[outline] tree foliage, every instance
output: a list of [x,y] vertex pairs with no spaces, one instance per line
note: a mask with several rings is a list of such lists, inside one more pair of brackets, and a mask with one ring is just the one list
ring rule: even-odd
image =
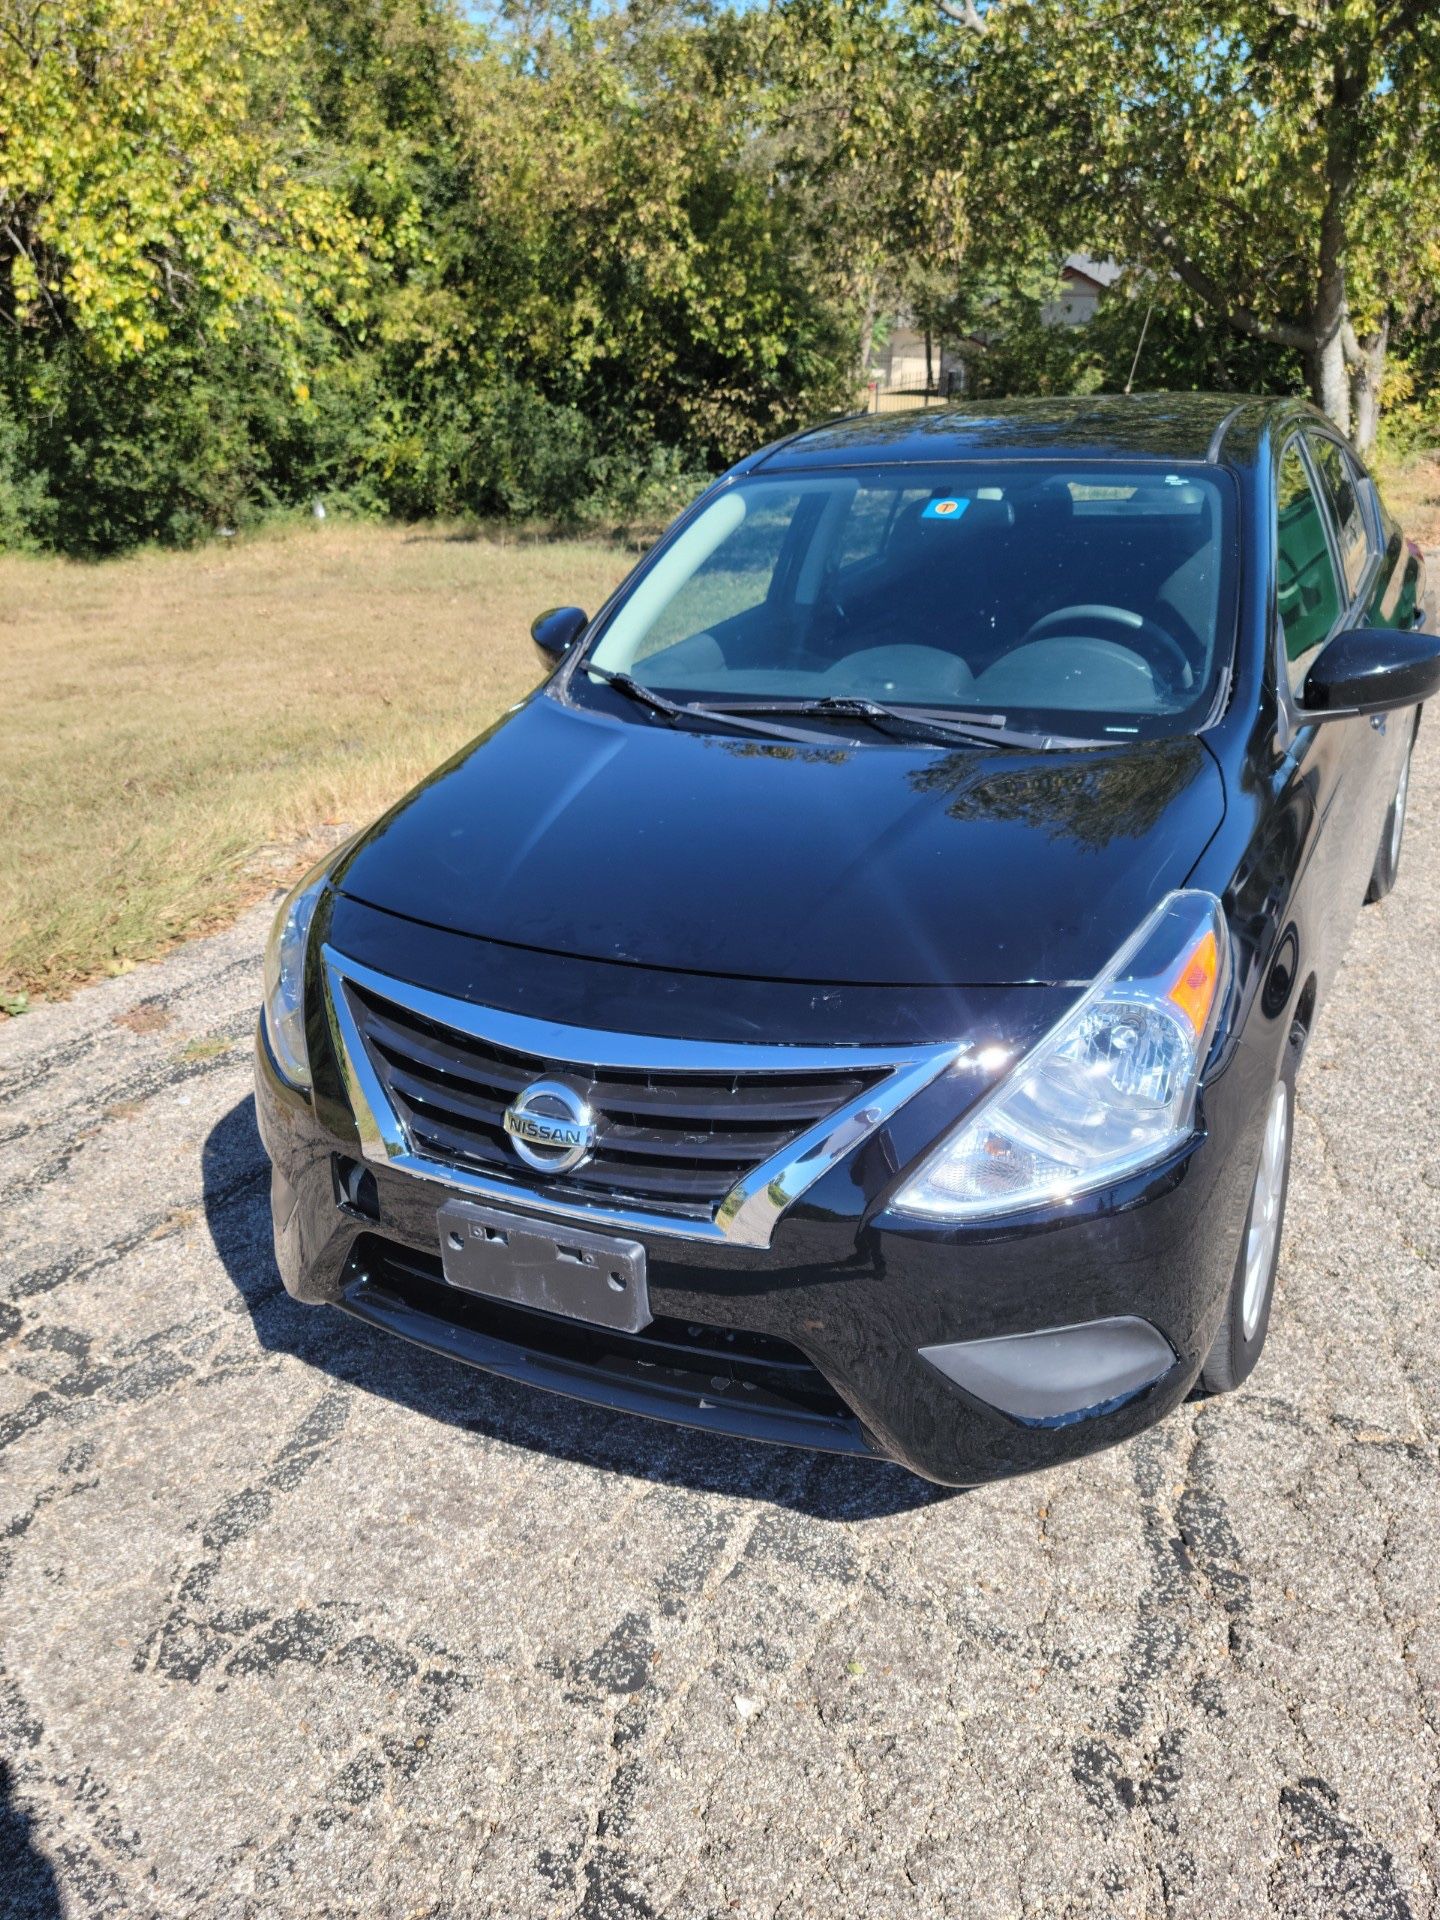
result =
[[[105,552],[148,539],[182,542],[314,499],[388,513],[654,517],[743,449],[857,399],[872,346],[899,315],[970,347],[979,394],[1164,384],[1287,387],[1306,377],[1337,420],[1371,432],[1391,340],[1407,358],[1391,385],[1416,423],[1436,358],[1423,324],[1440,265],[1440,160],[1435,103],[1440,13],[1413,0],[1153,0],[807,0],[492,0],[489,13],[453,0],[193,0],[0,0],[0,543]],[[1081,247],[1125,261],[1126,279],[1085,330],[1044,324],[1059,260]]]
[[306,310],[353,313],[360,284],[361,230],[337,196],[311,171],[317,153],[304,104],[293,83],[296,39],[271,0],[250,0],[243,12],[220,0],[189,0],[185,7],[161,8],[137,0],[5,0],[0,41],[0,315],[21,335],[72,331],[99,362],[119,365],[164,345],[177,327],[200,325],[223,337],[247,308],[264,312],[282,333],[296,329]]
[[778,55],[815,39],[809,24],[642,1],[597,12],[573,5],[476,24],[438,0],[304,0],[231,9],[203,0],[183,16],[133,0],[0,0],[0,322],[0,498],[34,538],[101,551],[149,536],[178,540],[315,493],[397,513],[635,511],[675,504],[697,475],[806,417],[850,402],[857,347],[846,309],[850,283],[779,105]]
[[989,0],[988,6],[943,8],[942,31],[961,13],[967,30],[948,32],[953,54],[949,91],[957,144],[986,166],[997,216],[1016,205],[1070,245],[1151,268],[1160,301],[1201,310],[1229,332],[1303,358],[1315,399],[1364,445],[1373,437],[1389,334],[1424,310],[1440,276],[1440,13],[1426,0],[1229,0],[1154,0],[1141,11],[1129,0]]
[[141,0],[0,0],[0,521],[11,537],[103,550],[157,533],[183,540],[226,516],[250,493],[267,461],[257,422],[301,416],[308,402],[307,370],[320,333],[353,325],[362,317],[380,241],[325,178],[325,158],[296,80],[299,38],[272,0],[252,0],[242,11],[213,0],[160,9]]

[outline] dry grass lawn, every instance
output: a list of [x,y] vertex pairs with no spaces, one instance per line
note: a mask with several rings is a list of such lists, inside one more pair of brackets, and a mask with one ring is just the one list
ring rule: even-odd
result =
[[97,566],[15,557],[0,560],[0,993],[57,992],[100,972],[115,972],[222,918],[314,857],[316,843],[371,818],[537,681],[528,623],[541,608],[570,601],[594,608],[634,559],[602,540],[537,542],[444,531],[327,523],[186,554],[149,553]]
[[1440,547],[1440,455],[1426,450],[1399,459],[1377,460],[1374,471],[1388,507],[1409,537],[1428,550]]

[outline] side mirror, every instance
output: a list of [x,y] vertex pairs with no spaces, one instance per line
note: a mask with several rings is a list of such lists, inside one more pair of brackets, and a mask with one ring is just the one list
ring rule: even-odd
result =
[[1302,707],[1305,718],[1316,720],[1362,714],[1376,714],[1418,705],[1440,692],[1440,637],[1416,630],[1368,628],[1343,632],[1329,642],[1314,661],[1303,686]]
[[538,616],[531,625],[531,636],[542,663],[548,671],[556,666],[573,645],[588,623],[588,616],[583,609],[571,605],[549,610]]

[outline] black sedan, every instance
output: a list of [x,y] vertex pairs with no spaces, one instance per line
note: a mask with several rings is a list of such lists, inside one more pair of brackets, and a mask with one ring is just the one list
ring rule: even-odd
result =
[[714,1431],[897,1460],[932,1480],[963,1485],[1064,1460],[1132,1436],[1199,1390],[1229,1391],[1255,1367],[1272,1316],[1300,1063],[1358,909],[1394,885],[1419,708],[1440,684],[1440,649],[1424,630],[1424,569],[1349,447],[1300,403],[1164,397],[1004,405],[832,423],[772,445],[725,474],[681,517],[595,617],[564,607],[536,621],[547,682],[293,891],[268,952],[256,1075],[280,1269],[288,1289],[515,1380]]

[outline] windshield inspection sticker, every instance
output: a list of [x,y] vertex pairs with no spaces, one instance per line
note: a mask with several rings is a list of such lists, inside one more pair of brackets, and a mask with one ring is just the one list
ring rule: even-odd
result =
[[921,517],[927,520],[959,519],[971,503],[967,498],[946,497],[930,500],[924,508]]

